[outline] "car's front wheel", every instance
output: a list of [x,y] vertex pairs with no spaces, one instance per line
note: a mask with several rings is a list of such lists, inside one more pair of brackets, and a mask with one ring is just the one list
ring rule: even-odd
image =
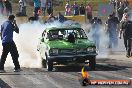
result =
[[46,62],[46,67],[48,71],[52,71],[53,69],[53,62],[48,60]]
[[94,57],[89,60],[89,64],[90,70],[95,70],[96,64],[96,58]]

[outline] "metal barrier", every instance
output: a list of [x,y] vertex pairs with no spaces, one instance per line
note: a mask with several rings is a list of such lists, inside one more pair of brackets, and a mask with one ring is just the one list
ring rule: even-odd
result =
[[[83,15],[80,15],[76,16],[65,16],[67,19],[79,22],[80,23],[86,23],[86,17]],[[16,19],[18,24],[20,24],[28,22],[28,17],[18,17],[14,18]],[[48,16],[40,16],[40,21],[46,21],[48,18]]]

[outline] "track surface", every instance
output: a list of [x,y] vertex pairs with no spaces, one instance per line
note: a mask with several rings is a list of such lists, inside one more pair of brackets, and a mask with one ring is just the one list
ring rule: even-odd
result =
[[[79,76],[80,78],[80,73],[82,66],[80,65],[74,65],[70,66],[55,66],[53,72],[49,72],[44,68],[21,68],[24,70],[21,72],[15,73],[13,72],[13,68],[9,67],[10,68],[6,68],[6,73],[0,73],[0,87],[3,88],[83,88],[80,84],[78,80]],[[108,58],[98,58],[97,61],[97,67],[95,71],[89,71],[90,79],[132,79],[132,58],[126,58],[124,54],[124,52],[122,52],[111,55],[109,55]],[[132,88],[132,85],[128,86],[87,86],[87,88]]]

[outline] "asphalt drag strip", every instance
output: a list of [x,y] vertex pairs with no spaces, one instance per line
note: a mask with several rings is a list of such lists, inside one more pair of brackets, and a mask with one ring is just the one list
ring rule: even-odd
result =
[[[74,65],[55,65],[53,71],[47,71],[47,69],[45,68],[23,68],[22,67],[23,71],[17,73],[13,72],[13,68],[9,67],[10,68],[5,67],[6,73],[0,73],[0,86],[4,87],[7,86],[7,88],[84,88],[84,87],[83,87],[79,81],[79,79],[81,76],[81,70],[83,66],[83,65],[76,64]],[[119,55],[122,57],[116,59],[114,58],[119,56],[118,55],[116,56],[115,55],[108,58],[101,59],[103,58],[97,59],[97,66],[95,71],[88,70],[89,76],[91,80],[97,80],[104,79],[108,80],[111,79],[115,79],[119,80],[122,79],[131,80],[132,82],[132,69],[131,58],[128,59],[123,56]],[[132,88],[132,85],[89,85],[85,87],[85,88]]]
[[0,88],[12,88],[10,86],[1,79],[0,80]]

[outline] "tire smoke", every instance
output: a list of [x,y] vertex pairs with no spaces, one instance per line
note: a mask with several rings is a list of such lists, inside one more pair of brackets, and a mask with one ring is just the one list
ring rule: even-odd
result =
[[[89,24],[90,25],[84,24],[83,23],[82,27],[85,31],[87,35],[89,40],[92,41],[93,41],[95,42],[98,55],[97,57],[100,58],[104,58],[108,57],[108,53],[109,53],[107,48],[109,40],[109,38],[106,32],[105,27],[104,25],[101,25],[99,29],[98,27],[98,29],[93,31],[92,28],[93,27]],[[98,37],[94,37],[92,36],[96,35],[97,33]],[[98,40],[98,44],[94,41],[96,40]],[[98,45],[98,49],[97,47]]]
[[[18,59],[21,66],[21,67],[32,68],[38,68],[42,67],[40,54],[37,50],[37,46],[39,42],[39,38],[41,38],[41,35],[45,28],[50,27],[55,27],[56,25],[56,28],[59,24],[59,26],[62,24],[55,22],[51,24],[45,24],[45,25],[38,22],[34,22],[32,23],[26,23],[18,25],[19,27],[19,32],[20,30],[19,34],[16,34],[14,31],[14,42],[15,42],[19,53],[19,57]],[[6,59],[5,66],[6,67],[14,67],[14,66],[11,55],[9,53]],[[0,40],[0,56],[2,53],[2,44]],[[0,24],[1,25],[5,20],[3,19],[1,19]]]
[[[44,25],[43,25],[38,22],[33,22],[35,23],[30,24],[32,23],[27,23],[19,25],[19,30],[20,30],[19,34],[16,34],[14,31],[14,41],[16,44],[19,54],[19,59],[18,59],[21,66],[21,67],[32,68],[40,68],[41,66],[41,60],[39,56],[40,56],[38,52],[37,51],[37,46],[39,38],[40,37],[42,32],[44,29]],[[14,65],[10,54],[8,54],[5,64],[5,67],[14,67]],[[2,53],[2,45],[0,40],[0,53]]]

